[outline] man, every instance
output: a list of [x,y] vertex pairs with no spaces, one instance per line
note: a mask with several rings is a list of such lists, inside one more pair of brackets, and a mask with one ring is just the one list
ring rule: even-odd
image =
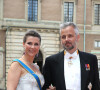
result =
[[[80,38],[80,37],[77,26],[73,23],[64,23],[66,24],[62,24],[60,28],[61,42],[64,49],[63,51],[47,58],[46,59],[45,66],[44,64],[43,72],[45,80],[45,84],[43,88],[43,90],[76,90],[100,90],[99,85],[99,78],[98,67],[97,60],[96,56],[88,53],[82,52],[78,50],[77,44]],[[53,84],[52,85],[52,86],[49,85]],[[55,87],[52,87],[53,86]]]

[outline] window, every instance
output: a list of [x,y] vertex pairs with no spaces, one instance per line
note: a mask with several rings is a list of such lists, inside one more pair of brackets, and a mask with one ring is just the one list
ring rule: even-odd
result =
[[98,61],[98,65],[99,73],[99,80],[100,78],[100,58]]
[[38,0],[28,0],[28,21],[37,21],[38,15]]
[[64,22],[73,22],[73,17],[74,7],[74,3],[72,2],[65,2],[64,5]]
[[96,25],[100,25],[100,4],[95,4],[95,23]]
[[95,41],[95,47],[100,47],[100,41]]

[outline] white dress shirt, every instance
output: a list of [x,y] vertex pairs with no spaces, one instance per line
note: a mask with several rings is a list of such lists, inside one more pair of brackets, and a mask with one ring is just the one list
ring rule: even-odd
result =
[[[81,73],[80,69],[81,71],[80,66],[80,61],[79,54],[77,54],[77,50],[72,54],[71,54],[67,52],[65,53],[64,58],[64,72],[65,80],[66,90],[81,90]],[[69,57],[71,57],[72,55],[72,59],[69,59]]]

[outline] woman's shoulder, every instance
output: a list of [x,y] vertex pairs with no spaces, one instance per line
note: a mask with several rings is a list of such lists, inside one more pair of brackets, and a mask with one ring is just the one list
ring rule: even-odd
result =
[[19,70],[21,70],[21,65],[17,62],[15,61],[11,63],[10,70],[14,71]]

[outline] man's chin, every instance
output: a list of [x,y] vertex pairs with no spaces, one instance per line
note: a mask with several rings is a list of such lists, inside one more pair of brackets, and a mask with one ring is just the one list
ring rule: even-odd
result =
[[73,47],[66,47],[64,48],[68,51],[73,49]]

